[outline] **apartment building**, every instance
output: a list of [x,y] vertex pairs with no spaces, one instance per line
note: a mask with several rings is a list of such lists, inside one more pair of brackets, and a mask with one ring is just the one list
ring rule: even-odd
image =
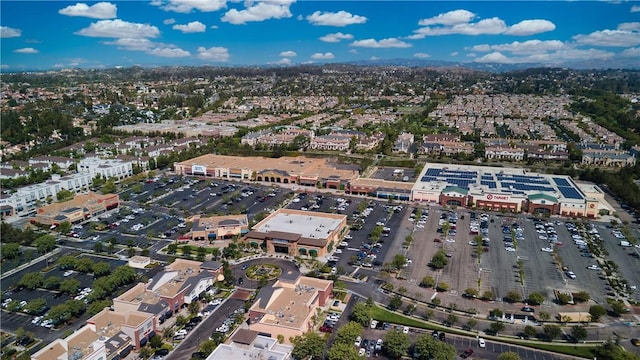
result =
[[63,189],[76,193],[88,191],[93,178],[87,173],[78,173],[65,176],[54,174],[51,179],[42,183],[30,185],[20,188],[15,192],[6,197],[0,198],[0,206],[11,206],[14,210],[14,214],[25,216],[30,213],[33,213],[38,206],[55,200],[58,193]]
[[103,159],[96,157],[89,157],[81,160],[78,164],[78,172],[89,173],[92,179],[99,175],[100,176],[105,179],[114,178],[120,180],[133,175],[133,164],[130,162],[117,159]]

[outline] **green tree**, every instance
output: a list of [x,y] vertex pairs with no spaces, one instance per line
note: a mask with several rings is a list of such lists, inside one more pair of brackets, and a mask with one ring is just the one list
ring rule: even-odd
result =
[[200,310],[200,303],[197,301],[192,301],[188,306],[189,313],[192,315],[197,315]]
[[527,299],[527,303],[531,304],[532,305],[539,305],[543,303],[544,301],[544,296],[541,294],[537,292],[532,292]]
[[37,249],[40,254],[44,254],[49,252],[53,250],[56,246],[56,238],[52,235],[42,235],[36,239],[32,245]]
[[323,357],[327,344],[327,339],[316,332],[310,331],[300,336],[296,336],[293,341],[294,348],[292,352],[293,359],[311,359]]
[[162,338],[161,336],[155,335],[149,339],[149,344],[152,348],[157,349],[161,347],[162,347],[163,343]]
[[1,250],[2,257],[6,259],[10,260],[14,259],[18,257],[20,253],[20,245],[17,243],[5,243],[7,244],[2,244],[0,248]]
[[571,332],[573,337],[578,341],[585,339],[587,336],[587,331],[585,327],[581,325],[576,325],[571,328]]
[[434,254],[431,260],[430,264],[433,268],[437,269],[441,269],[445,267],[448,263],[448,260],[446,256],[446,252],[444,250],[440,250]]
[[153,353],[153,349],[152,351],[151,347],[145,347],[147,346],[140,348],[139,352],[139,356],[144,359],[147,359],[151,357]]
[[467,288],[464,293],[465,294],[469,297],[474,298],[478,297],[479,293],[477,289],[475,288]]
[[494,295],[492,291],[491,290],[487,290],[485,291],[484,291],[481,297],[481,300],[488,301],[494,300]]
[[446,323],[447,321],[452,327],[456,322],[457,324],[458,319],[457,315],[456,315],[452,313],[448,314],[448,315],[446,319]]
[[331,347],[328,353],[328,360],[361,360],[358,354],[358,351],[352,343],[335,342]]
[[199,351],[204,352],[202,353],[208,354],[212,353],[218,345],[214,340],[208,339],[200,344],[199,347]]
[[584,291],[579,291],[581,292],[574,293],[573,296],[573,300],[576,302],[581,303],[589,301],[590,297],[590,294]]
[[61,234],[68,234],[70,233],[72,229],[72,225],[67,221],[62,221],[58,226],[56,230]]
[[28,289],[32,290],[37,288],[41,286],[43,283],[44,279],[44,275],[40,272],[31,272],[24,275],[23,275],[18,283],[18,285],[23,286]]
[[444,282],[438,282],[437,287],[436,285],[436,290],[440,292],[444,292],[448,291],[449,287],[448,283]]
[[28,301],[27,304],[23,307],[23,311],[29,314],[38,314],[42,312],[46,307],[46,300],[42,298],[39,298]]
[[444,342],[436,340],[431,335],[424,334],[417,337],[414,349],[414,356],[419,360],[454,360],[456,357],[456,351],[454,347]]
[[499,321],[495,321],[490,324],[490,330],[496,335],[500,332],[504,330],[505,326],[505,325],[503,322]]
[[112,305],[111,300],[109,299],[105,299],[103,300],[93,301],[88,305],[87,312],[92,316],[98,313],[108,307]]
[[65,255],[61,256],[57,263],[61,270],[75,269],[76,267],[76,257],[71,255]]
[[511,303],[520,302],[522,299],[520,292],[513,290],[511,291],[510,291],[506,294],[505,299],[506,301]]
[[519,355],[517,353],[513,352],[503,352],[505,353],[501,353],[498,357],[498,360],[519,360],[521,359]]
[[435,286],[435,279],[431,276],[424,276],[419,285],[420,286],[426,288],[431,288]]
[[362,334],[363,328],[361,325],[353,321],[349,321],[348,323],[344,325],[339,328],[336,335],[340,342],[349,343],[352,347],[355,342],[356,338]]
[[524,331],[525,334],[530,337],[534,337],[537,335],[537,331],[535,327],[530,325],[526,325],[523,331]]
[[43,283],[42,285],[45,289],[52,290],[57,290],[62,280],[60,277],[56,276],[50,276],[46,278],[45,278]]
[[389,306],[388,306],[390,310],[394,311],[398,309],[402,306],[402,299],[399,294],[392,297],[392,298],[390,301]]
[[547,324],[543,326],[543,333],[545,336],[546,340],[550,342],[562,334],[562,330],[560,326],[553,324]]
[[80,281],[79,281],[74,278],[70,278],[72,279],[66,279],[61,282],[59,287],[59,291],[69,294],[76,294],[79,289],[81,284]]
[[102,242],[99,241],[94,244],[93,248],[96,253],[100,253],[104,251],[104,247]]
[[59,202],[63,202],[74,198],[74,193],[69,190],[65,189],[61,189],[56,195],[57,201]]
[[596,347],[593,351],[594,357],[600,360],[617,360],[621,359],[630,360],[640,360],[640,356],[633,353],[627,351],[622,347],[612,342],[607,342],[602,345]]
[[607,310],[601,305],[591,305],[589,309],[589,313],[591,316],[591,321],[597,321],[601,318],[600,317],[606,314],[607,314]]
[[65,304],[60,304],[51,308],[47,313],[44,319],[50,319],[56,324],[68,321],[71,317],[71,313]]
[[367,326],[371,318],[372,308],[365,302],[357,302],[354,306],[351,314],[350,319],[363,326]]
[[543,311],[539,313],[539,316],[540,320],[544,321],[548,321],[551,317],[549,313],[544,311]]
[[407,262],[407,260],[405,256],[401,254],[395,254],[392,261],[392,265],[397,269],[401,269],[406,266]]
[[176,318],[176,323],[175,321],[176,326],[181,327],[185,325],[188,321],[187,318],[183,315],[178,315]]
[[90,273],[92,270],[94,265],[94,261],[90,258],[86,257],[82,257],[78,259],[77,258],[75,265],[75,270],[76,270],[83,273]]
[[105,262],[97,262],[92,265],[92,271],[95,277],[99,277],[108,275],[111,271],[109,263]]
[[392,358],[400,358],[406,354],[410,344],[410,340],[408,335],[396,330],[387,332],[384,337],[383,348],[385,352]]

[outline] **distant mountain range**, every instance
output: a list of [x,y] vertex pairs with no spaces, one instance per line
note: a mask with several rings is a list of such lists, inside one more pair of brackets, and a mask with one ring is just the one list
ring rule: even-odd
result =
[[420,59],[399,59],[386,59],[364,60],[349,62],[349,64],[365,66],[395,66],[418,67],[464,68],[482,71],[497,72],[503,72],[533,68],[541,68],[545,67],[560,68],[567,68],[579,70],[592,69],[619,69],[640,70],[640,62],[638,59],[622,60],[611,60],[607,61],[586,59],[581,61],[560,64],[526,63],[515,64],[493,63],[464,62],[451,62],[438,60]]

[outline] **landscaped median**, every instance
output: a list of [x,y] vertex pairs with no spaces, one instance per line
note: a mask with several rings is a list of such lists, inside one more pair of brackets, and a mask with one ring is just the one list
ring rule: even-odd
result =
[[[578,344],[552,343],[529,340],[523,340],[509,337],[493,336],[483,334],[483,338],[516,345],[562,354],[576,356],[586,358],[593,358],[593,354],[592,350],[599,344]],[[374,305],[371,314],[372,318],[379,321],[422,329],[436,330],[459,335],[476,337],[477,332],[457,329],[422,320],[412,317],[406,316],[400,313],[388,310],[378,305]]]

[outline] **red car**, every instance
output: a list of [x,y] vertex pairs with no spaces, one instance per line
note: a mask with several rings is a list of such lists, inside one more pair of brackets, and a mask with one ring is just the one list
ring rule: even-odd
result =
[[324,325],[322,326],[321,326],[319,330],[322,332],[331,333],[333,329],[331,329],[333,328],[325,325]]
[[466,358],[472,355],[475,352],[470,348],[466,350],[460,355],[460,357],[465,358]]
[[435,237],[434,242],[439,243],[441,243],[441,239],[440,238],[436,238]]

